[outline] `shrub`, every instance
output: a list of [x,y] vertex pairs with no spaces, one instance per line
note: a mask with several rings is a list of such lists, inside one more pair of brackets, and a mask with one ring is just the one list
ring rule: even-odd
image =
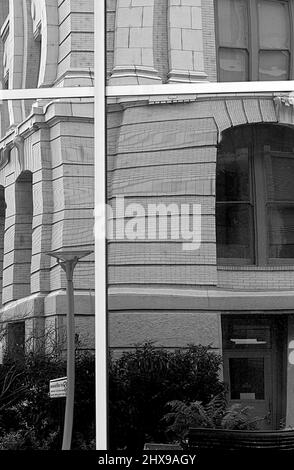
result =
[[[49,380],[66,375],[66,364],[62,356],[46,356],[45,354],[28,352],[20,363],[7,360],[0,368],[0,448],[7,449],[14,445],[20,448],[33,449],[52,449],[56,450],[61,448],[65,403],[65,398],[50,399],[49,394]],[[76,384],[73,438],[72,448],[83,448],[93,441],[95,425],[95,360],[93,354],[84,354],[77,357],[76,362]]]
[[150,342],[137,346],[133,352],[126,352],[116,360],[110,358],[109,375],[109,408],[110,430],[110,449],[116,449],[141,450],[146,440],[158,441],[162,442],[166,441],[165,426],[161,419],[164,412],[164,406],[168,401],[175,400],[187,401],[198,400],[206,404],[214,396],[223,391],[224,387],[219,378],[219,370],[222,358],[217,354],[211,351],[209,347],[190,345],[186,350],[168,351],[164,349],[155,347]]
[[189,403],[185,403],[181,401],[173,401],[166,404],[170,410],[162,419],[167,425],[166,431],[172,441],[177,441],[184,443],[190,427],[216,428],[244,430],[252,430],[257,429],[257,423],[260,418],[252,418],[249,414],[252,407],[244,406],[239,404],[235,404],[228,406],[225,393],[223,392],[216,396],[205,405],[199,401],[194,401]]
[[4,435],[0,437],[0,450],[50,450],[55,439],[57,433],[51,432],[47,438],[43,440],[39,438],[34,428],[31,428],[27,430],[20,430],[16,432],[11,432]]

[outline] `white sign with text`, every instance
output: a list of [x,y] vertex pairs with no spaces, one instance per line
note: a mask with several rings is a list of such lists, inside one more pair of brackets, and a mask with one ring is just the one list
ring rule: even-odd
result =
[[66,397],[67,381],[67,377],[63,377],[51,380],[50,381],[49,392],[50,398],[53,398]]

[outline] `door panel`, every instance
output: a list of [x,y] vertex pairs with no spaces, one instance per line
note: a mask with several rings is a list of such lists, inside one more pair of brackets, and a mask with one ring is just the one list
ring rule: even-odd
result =
[[252,420],[257,422],[259,429],[272,429],[272,414],[273,392],[270,354],[263,351],[256,351],[252,352],[248,351],[232,351],[225,353],[224,358],[225,381],[229,386],[229,405],[238,404],[245,406],[252,407],[248,413]]
[[230,405],[235,404],[252,407],[248,414],[257,421],[259,429],[278,429],[285,416],[286,370],[286,349],[287,319],[286,315],[255,315],[251,314],[247,315],[222,315],[224,374],[224,379],[228,386],[228,400]]

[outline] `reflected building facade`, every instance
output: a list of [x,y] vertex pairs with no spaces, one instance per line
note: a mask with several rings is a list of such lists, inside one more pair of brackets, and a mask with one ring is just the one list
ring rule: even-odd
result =
[[[187,95],[183,86],[183,94],[108,98],[108,199],[114,210],[118,197],[124,197],[125,207],[135,204],[143,209],[140,216],[147,223],[146,208],[151,204],[167,208],[170,219],[174,210],[184,204],[201,206],[201,244],[196,250],[183,250],[182,239],[160,237],[160,226],[155,239],[137,236],[108,240],[109,317],[110,346],[118,353],[134,348],[137,343],[148,341],[165,348],[185,348],[190,343],[208,345],[223,356],[223,378],[229,384],[229,402],[252,406],[264,429],[278,429],[281,422],[293,427],[294,351],[294,195],[292,182],[294,175],[294,102],[291,94],[272,93]],[[107,0],[107,77],[109,85],[147,85],[168,84],[203,83],[219,81],[284,80],[293,78],[293,54],[292,1],[256,0]],[[126,224],[136,213],[129,210],[114,215]]]
[[[46,253],[54,250],[77,249],[92,249],[94,241],[93,226],[94,191],[94,144],[93,99],[70,99],[66,98],[56,100],[16,100],[2,101],[0,111],[1,125],[0,134],[0,227],[1,299],[0,316],[1,328],[9,330],[2,342],[2,350],[22,352],[27,340],[43,337],[46,330],[50,342],[63,342],[67,309],[66,296],[66,280],[63,270]],[[94,5],[92,0],[2,0],[0,8],[0,78],[3,89],[19,89],[51,87],[93,86],[94,39]],[[74,280],[75,288],[77,332],[80,348],[93,349],[94,301],[94,259],[90,256],[76,266]]]

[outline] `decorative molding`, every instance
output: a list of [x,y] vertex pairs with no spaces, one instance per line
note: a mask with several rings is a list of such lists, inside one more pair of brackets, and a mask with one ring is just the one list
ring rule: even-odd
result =
[[112,72],[111,76],[109,80],[109,84],[113,86],[120,84],[135,84],[139,85],[146,84],[161,84],[162,81],[158,74],[158,71],[152,67],[134,65],[124,66],[115,66]]
[[20,172],[24,170],[24,137],[23,137],[17,133],[13,141],[14,146],[17,148],[18,154],[18,160],[20,168]]
[[205,72],[199,71],[192,71],[186,70],[188,71],[178,70],[171,70],[168,74],[168,83],[190,83],[207,82],[208,78],[207,74]]
[[277,96],[274,98],[274,102],[279,106],[283,105],[288,106],[294,106],[294,93],[290,93],[286,95]]
[[24,137],[22,137],[18,132],[18,131],[17,127],[11,137],[11,140],[7,143],[5,142],[3,147],[1,148],[0,149],[0,170],[1,170],[9,163],[11,151],[14,147],[17,148],[18,154],[18,159],[21,170],[24,166]]
[[38,2],[38,6],[37,7],[37,2],[34,0],[32,0],[31,7],[31,14],[33,22],[33,35],[35,40],[41,40],[41,28],[42,24],[41,15],[41,11],[39,7],[40,6],[40,2]]
[[198,99],[196,94],[194,95],[166,95],[150,96],[149,99],[149,104],[162,104],[181,103],[185,103],[194,102]]
[[234,313],[245,310],[252,314],[257,311],[261,313],[270,312],[274,312],[277,310],[293,311],[293,304],[294,296],[293,291],[233,291],[221,289],[197,289],[163,288],[165,289],[152,287],[140,288],[127,288],[111,287],[109,290],[109,311],[126,311],[155,310],[176,311],[180,310],[193,311],[204,311]]
[[8,15],[2,27],[0,32],[0,36],[4,46],[3,47],[3,75],[4,81],[7,81],[8,76],[9,72],[8,63],[8,55],[9,53],[8,48],[9,28],[9,15]]
[[273,99],[274,104],[278,122],[290,124],[294,124],[294,93],[288,93],[290,94],[285,94],[277,96]]
[[0,170],[1,170],[9,163],[10,159],[10,153],[13,146],[10,144],[0,149]]

